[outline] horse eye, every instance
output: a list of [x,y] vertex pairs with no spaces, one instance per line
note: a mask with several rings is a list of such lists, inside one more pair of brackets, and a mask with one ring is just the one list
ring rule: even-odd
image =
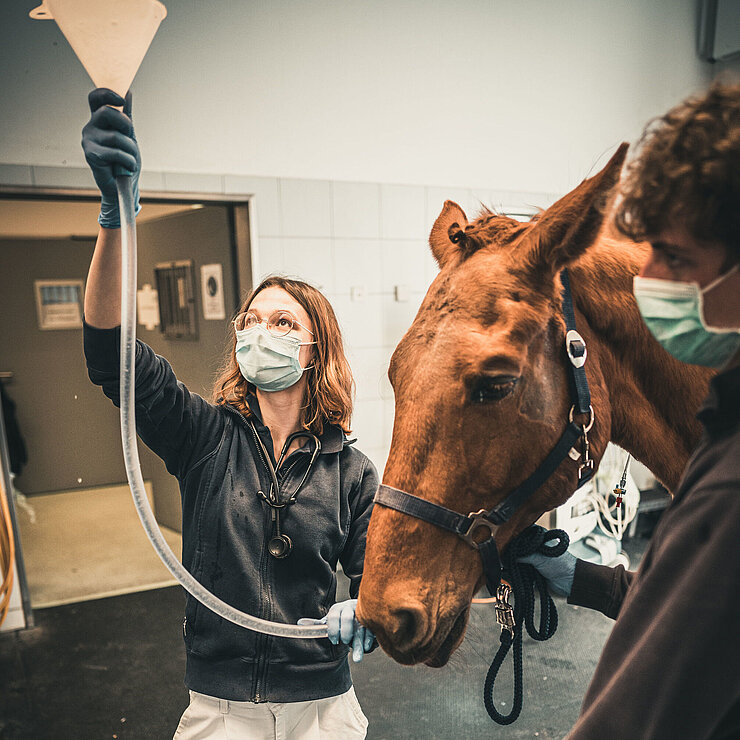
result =
[[519,380],[517,376],[483,376],[477,378],[473,384],[471,389],[470,398],[472,402],[480,404],[498,401],[510,394],[514,389]]

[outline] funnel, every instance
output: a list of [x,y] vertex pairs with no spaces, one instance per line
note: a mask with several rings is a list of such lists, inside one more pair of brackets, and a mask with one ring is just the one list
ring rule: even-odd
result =
[[157,0],[43,0],[41,5],[29,12],[30,17],[36,19],[54,19],[96,86],[110,88],[124,98],[159,26],[167,13],[165,6]]

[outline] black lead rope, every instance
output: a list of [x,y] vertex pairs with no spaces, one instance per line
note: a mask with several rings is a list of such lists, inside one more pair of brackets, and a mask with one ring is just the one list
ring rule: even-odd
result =
[[[509,580],[514,599],[512,620],[498,619],[502,626],[501,643],[487,674],[484,686],[484,702],[487,711],[492,720],[501,725],[510,725],[519,717],[523,703],[523,679],[522,648],[523,626],[534,640],[545,641],[555,634],[558,623],[557,610],[548,589],[546,580],[532,565],[518,562],[519,558],[535,553],[550,557],[557,557],[567,550],[569,538],[566,532],[556,529],[549,531],[537,526],[530,526],[511,541],[502,557],[505,577]],[[512,710],[506,715],[499,712],[494,705],[494,688],[497,675],[512,645],[514,678]],[[535,589],[539,596],[539,627],[535,627]],[[500,585],[491,596],[500,596],[502,592]],[[506,610],[506,605],[497,605],[497,611]],[[554,545],[545,544],[554,540],[558,543]]]

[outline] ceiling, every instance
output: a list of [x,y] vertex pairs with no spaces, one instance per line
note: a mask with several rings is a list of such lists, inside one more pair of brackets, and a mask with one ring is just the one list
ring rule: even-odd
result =
[[[50,238],[67,238],[71,237],[92,238],[97,237],[98,229],[97,218],[99,211],[99,203],[92,201],[61,201],[0,199],[0,239],[15,238],[27,239]],[[156,204],[144,203],[136,220],[140,223],[157,220],[204,206],[198,204]]]

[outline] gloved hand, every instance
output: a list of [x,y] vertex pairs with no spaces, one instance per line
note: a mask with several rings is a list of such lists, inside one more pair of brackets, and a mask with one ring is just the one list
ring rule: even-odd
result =
[[371,630],[360,624],[355,616],[357,599],[350,599],[345,601],[336,603],[330,608],[326,616],[320,619],[303,618],[298,620],[298,624],[326,624],[328,629],[328,638],[335,646],[340,641],[345,644],[352,644],[352,657],[354,662],[361,662],[364,653],[371,649],[375,638]]
[[[91,169],[102,196],[101,211],[98,220],[99,224],[105,228],[120,228],[120,219],[115,174],[126,174],[131,176],[136,213],[140,211],[138,182],[141,165],[139,149],[135,138],[131,116],[131,92],[124,99],[110,89],[98,88],[89,93],[88,100],[92,115],[82,132],[82,145],[86,160]],[[123,112],[119,111],[109,106],[123,106]]]
[[[549,557],[538,552],[518,559],[518,562],[532,565],[546,580],[550,589],[557,594],[568,596],[571,592],[577,560],[567,549],[561,556]],[[544,543],[548,547],[557,545],[557,541]]]

